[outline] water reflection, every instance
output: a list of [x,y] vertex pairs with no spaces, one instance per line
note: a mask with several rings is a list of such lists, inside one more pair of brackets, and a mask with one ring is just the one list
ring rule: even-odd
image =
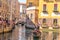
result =
[[1,34],[0,35],[0,40],[11,40],[12,36],[12,32],[7,33]]
[[7,33],[4,33],[0,34],[0,40],[18,40],[19,39],[18,34],[18,30],[20,29],[17,28],[12,31]]
[[41,36],[40,36],[39,40],[60,40],[59,37],[60,39],[60,33],[59,32],[55,32],[51,31],[49,32],[41,32]]
[[[33,35],[32,37],[30,33],[32,32],[28,33],[30,34],[26,34],[25,38],[27,38],[27,40],[60,40],[60,32],[56,32],[51,31],[47,32],[41,32],[41,36],[40,34],[39,38],[34,37],[36,38],[30,38],[33,37]],[[16,29],[15,29],[11,32],[6,33],[2,34],[0,34],[0,40],[23,40],[18,37],[21,36],[17,33],[20,33],[18,28]],[[28,37],[26,36],[29,35]]]

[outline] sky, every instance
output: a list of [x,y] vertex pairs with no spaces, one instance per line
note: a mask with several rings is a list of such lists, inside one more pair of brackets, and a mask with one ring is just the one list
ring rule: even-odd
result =
[[17,0],[22,3],[26,3],[26,0]]

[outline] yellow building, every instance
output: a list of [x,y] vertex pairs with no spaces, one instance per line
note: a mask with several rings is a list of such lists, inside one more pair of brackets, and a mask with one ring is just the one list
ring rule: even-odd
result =
[[[39,0],[27,0],[27,4],[26,2],[27,6],[27,7],[34,6],[39,6]],[[31,4],[32,4],[32,5],[31,6]]]
[[43,27],[59,27],[60,25],[60,14],[59,11],[60,13],[60,9],[59,6],[60,8],[60,4],[59,0],[40,0],[39,3],[39,14],[38,14],[40,25]]
[[[31,5],[33,4],[33,6],[37,7],[35,9],[30,11],[30,12],[27,11],[28,13],[27,14],[30,14],[31,11],[33,14],[35,14],[35,13],[32,12],[33,11],[36,9],[38,10],[38,12],[35,11],[36,12],[36,16],[35,15],[33,15],[36,18],[37,15],[38,20],[35,19],[36,21],[39,21],[37,22],[37,25],[39,25],[40,27],[44,27],[45,28],[47,27],[47,28],[53,27],[53,28],[58,28],[60,26],[60,8],[59,7],[60,7],[60,0],[27,0],[27,6],[29,3]],[[38,6],[34,5],[37,4]],[[32,6],[30,6],[30,7],[32,7]],[[29,6],[28,7],[29,8]],[[34,21],[36,23],[36,22]],[[37,2],[36,2],[37,1]],[[30,9],[31,9],[31,8]],[[32,8],[33,9],[33,8]],[[31,17],[31,16],[30,16]]]

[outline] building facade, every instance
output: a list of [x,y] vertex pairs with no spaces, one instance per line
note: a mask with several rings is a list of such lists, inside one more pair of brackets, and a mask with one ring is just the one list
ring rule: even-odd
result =
[[26,15],[26,3],[20,3],[20,14],[21,14],[25,13]]
[[2,16],[5,20],[5,17],[8,15],[6,15],[8,10],[8,6],[6,2],[6,0],[2,1],[4,0],[0,0],[0,16]]
[[43,27],[59,27],[60,25],[60,20],[59,22],[60,18],[60,10],[59,5],[60,7],[59,3],[60,4],[59,0],[40,0],[39,3],[39,14],[38,14],[40,25]]
[[[31,13],[35,14],[35,15],[33,15],[33,16],[35,16],[35,18],[32,18],[35,19],[36,21],[34,21],[36,23],[36,21],[37,21],[37,25],[39,25],[40,27],[46,28],[47,27],[47,28],[50,28],[53,27],[53,28],[59,28],[60,25],[60,8],[59,7],[60,7],[60,1],[59,0],[27,0],[27,8],[28,10],[27,10],[27,15],[29,14],[29,15],[32,15]],[[32,7],[35,6],[38,11],[35,11],[35,9],[33,10],[33,8]],[[35,11],[35,13],[32,12],[32,11]],[[37,4],[38,6],[34,5]],[[36,20],[35,18],[37,18]],[[32,16],[29,16],[32,17]],[[29,9],[28,8],[29,8]],[[35,13],[36,13],[36,14]],[[35,15],[36,15],[36,16]],[[37,20],[38,19],[38,20]]]
[[[18,0],[0,0],[0,14],[5,18],[10,18],[11,15],[12,16],[19,16],[19,12],[20,8]],[[19,17],[15,17],[17,18]],[[12,18],[14,17],[11,17]]]
[[26,3],[27,7],[33,6],[37,6],[38,8],[39,4],[39,0],[28,0],[26,1],[27,5]]
[[20,18],[23,20],[21,20],[22,22],[25,18],[26,12],[26,3],[20,3]]
[[[30,35],[28,35],[29,38],[30,40],[34,40],[35,39],[36,40],[35,38],[35,36],[38,37],[37,35],[34,35],[35,32],[32,31],[36,31],[37,25],[38,25],[38,13],[39,13],[39,10],[38,7],[39,7],[39,0],[27,0],[26,6],[27,5],[26,13],[28,18],[27,18],[27,27],[30,28],[29,30],[32,30],[31,32],[29,31],[26,32],[29,33]],[[32,30],[32,28],[34,29]],[[30,32],[30,33],[29,33]],[[30,36],[30,37],[29,37]],[[37,39],[38,40],[38,39]]]
[[39,0],[27,0],[26,6],[27,4],[27,10],[26,11],[27,15],[32,22],[36,25],[38,24],[38,17],[39,9],[38,11],[39,4]]
[[19,7],[20,9],[19,5],[18,0],[0,0],[0,27],[1,31],[0,32],[7,32],[11,30],[9,29],[12,29],[15,24],[14,22],[19,19]]

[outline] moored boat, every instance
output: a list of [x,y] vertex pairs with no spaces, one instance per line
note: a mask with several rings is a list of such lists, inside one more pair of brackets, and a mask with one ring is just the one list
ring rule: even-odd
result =
[[1,15],[0,17],[0,33],[7,32],[11,31],[13,29],[14,25],[14,21],[12,20],[4,19]]

